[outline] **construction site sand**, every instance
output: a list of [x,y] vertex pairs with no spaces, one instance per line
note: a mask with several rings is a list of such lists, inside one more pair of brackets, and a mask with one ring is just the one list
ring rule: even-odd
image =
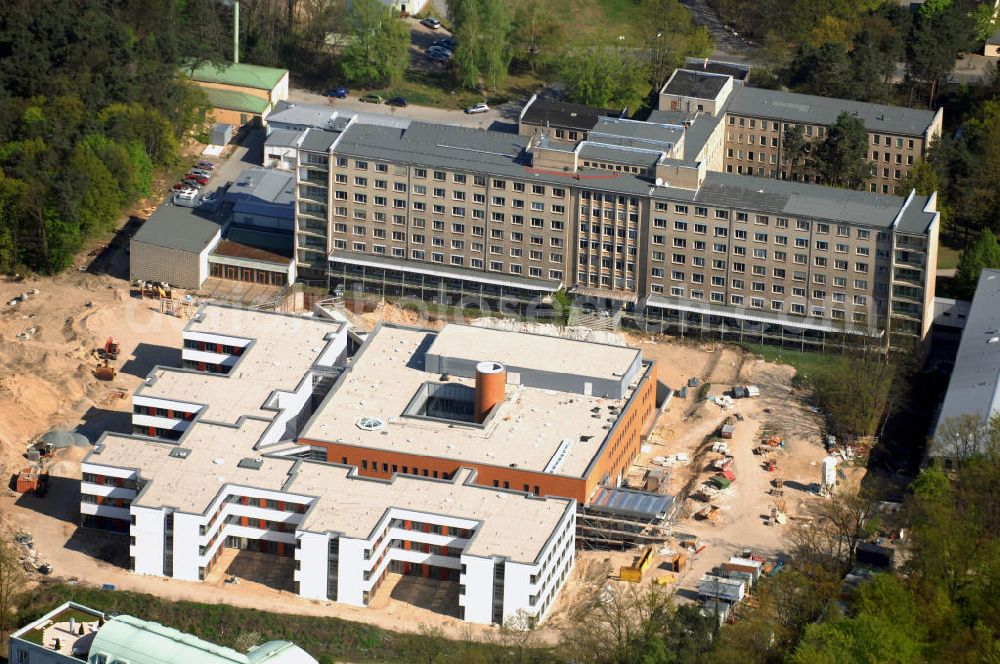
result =
[[[7,478],[22,462],[25,445],[52,426],[73,426],[81,422],[98,432],[106,422],[128,425],[129,399],[115,396],[131,394],[154,362],[178,363],[182,320],[160,314],[154,303],[129,298],[125,281],[71,272],[58,277],[13,283],[0,281],[0,460]],[[728,346],[621,335],[658,363],[660,380],[677,389],[693,375],[720,387],[749,381],[761,386],[762,397],[741,403],[739,409],[745,417],[734,440],[738,483],[720,503],[724,515],[714,527],[687,518],[676,529],[698,535],[709,546],[679,582],[681,597],[688,596],[700,575],[744,546],[775,553],[782,547],[781,529],[764,526],[761,517],[768,510],[770,474],[754,465],[760,461],[749,452],[755,432],[766,421],[782,431],[790,443],[780,465],[786,479],[800,478],[805,483],[818,480],[818,422],[791,389],[791,368],[759,362]],[[305,599],[249,580],[234,586],[218,582],[196,583],[135,575],[99,558],[124,546],[118,537],[76,528],[76,494],[80,460],[86,449],[65,450],[51,472],[65,481],[55,482],[49,497],[36,504],[7,490],[0,498],[0,530],[27,530],[34,536],[39,560],[54,564],[56,577],[97,585],[106,583],[167,598],[256,607],[280,604],[282,611],[307,615],[331,615],[393,629],[416,630],[421,623],[439,626],[453,638],[475,638],[492,632],[490,627],[474,627],[447,616],[389,597],[383,610],[367,610]],[[638,461],[646,464],[652,456],[695,450],[726,416],[715,404],[703,403],[693,407],[697,390],[686,400],[675,400],[654,433],[652,451]],[[607,583],[608,570],[631,562],[634,553],[582,552],[566,587],[538,636],[545,643],[556,643],[562,621],[578,601],[590,600],[592,590]],[[122,343],[119,364],[124,370],[112,383],[101,383],[92,376],[94,348],[112,335]],[[371,326],[381,321],[440,329],[442,322],[428,320],[414,312],[383,304],[361,318]],[[5,305],[12,297],[36,287],[40,291],[15,308]],[[16,334],[36,325],[39,331],[28,341],[18,339]],[[673,485],[686,480],[685,466],[674,469]],[[791,497],[791,503],[811,500],[806,494]],[[652,572],[646,582],[660,575]]]
[[[160,314],[154,303],[130,298],[127,284],[121,280],[76,272],[50,278],[0,282],[0,462],[6,478],[21,464],[24,450],[40,434],[53,427],[75,428],[84,416],[90,419],[101,416],[103,411],[128,409],[128,402],[115,396],[132,391],[144,376],[143,370],[158,352],[179,346],[182,320]],[[122,345],[117,366],[124,369],[113,381],[99,382],[92,373],[99,362],[92,352],[111,335]],[[15,307],[7,303],[17,296],[38,289]],[[30,332],[27,339],[17,336]]]

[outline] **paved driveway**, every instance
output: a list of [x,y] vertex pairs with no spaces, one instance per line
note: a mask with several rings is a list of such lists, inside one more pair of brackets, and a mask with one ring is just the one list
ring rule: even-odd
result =
[[414,120],[504,131],[517,132],[517,116],[526,99],[508,103],[499,108],[494,108],[486,113],[470,115],[460,110],[421,106],[411,104],[405,108],[397,108],[379,104],[361,103],[354,94],[345,99],[328,99],[319,94],[295,88],[289,90],[288,102],[327,105],[344,112],[362,112],[410,118]]

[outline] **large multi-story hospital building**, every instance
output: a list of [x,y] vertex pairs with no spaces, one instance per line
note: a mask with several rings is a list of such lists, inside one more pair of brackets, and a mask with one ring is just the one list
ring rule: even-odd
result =
[[[195,581],[209,578],[226,549],[245,550],[295,560],[289,583],[300,596],[361,606],[370,604],[389,572],[458,583],[456,614],[472,622],[503,622],[518,614],[543,620],[572,569],[577,533],[577,506],[599,499],[593,510],[610,518],[634,495],[617,488],[655,420],[656,366],[637,349],[453,324],[438,332],[382,325],[356,349],[343,325],[326,319],[205,305],[183,331],[182,368],[156,367],[133,396],[132,434],[105,433],[82,463],[81,512],[83,525],[129,533],[130,566],[133,572]],[[663,520],[669,497],[645,497],[649,522]]]
[[[264,161],[297,173],[295,257],[299,274],[391,295],[496,301],[541,299],[560,289],[619,302],[641,318],[682,331],[711,328],[803,340],[806,346],[822,346],[828,336],[859,332],[901,347],[923,340],[930,326],[939,220],[935,198],[898,188],[942,126],[939,113],[744,87],[736,69],[692,63],[672,76],[659,95],[659,106],[646,121],[625,120],[623,111],[590,108],[532,98],[520,114],[517,134],[428,123],[370,114],[340,114],[328,108],[291,107],[273,114]],[[782,139],[788,125],[802,125],[807,141],[821,140],[841,112],[860,118],[869,131],[872,177],[864,192],[800,181],[783,155]]]

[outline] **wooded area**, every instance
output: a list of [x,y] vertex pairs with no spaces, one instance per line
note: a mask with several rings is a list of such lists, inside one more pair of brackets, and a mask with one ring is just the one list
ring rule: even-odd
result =
[[113,227],[123,208],[150,193],[154,169],[175,163],[181,138],[203,115],[206,105],[202,93],[178,77],[179,67],[191,56],[204,59],[212,55],[203,32],[201,4],[160,0],[125,0],[115,3],[92,0],[39,0],[28,2],[0,2],[0,272],[10,272],[23,268],[52,273],[68,267],[86,239]]

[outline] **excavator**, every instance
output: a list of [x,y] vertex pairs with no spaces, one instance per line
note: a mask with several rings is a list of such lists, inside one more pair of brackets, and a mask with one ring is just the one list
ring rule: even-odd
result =
[[119,344],[113,337],[109,337],[102,348],[99,350],[98,355],[104,359],[111,361],[115,361],[117,360],[120,348]]

